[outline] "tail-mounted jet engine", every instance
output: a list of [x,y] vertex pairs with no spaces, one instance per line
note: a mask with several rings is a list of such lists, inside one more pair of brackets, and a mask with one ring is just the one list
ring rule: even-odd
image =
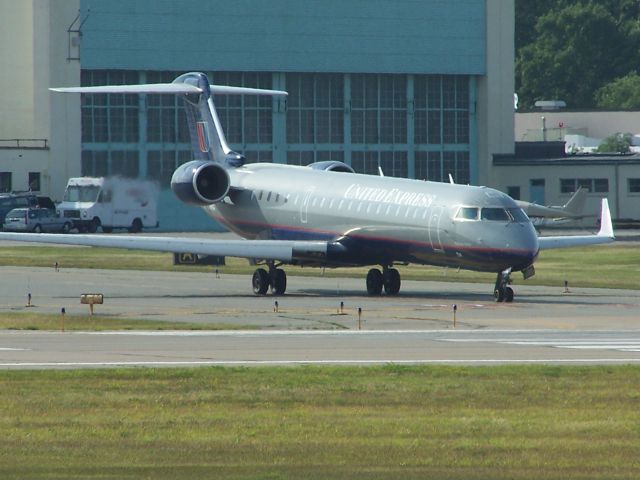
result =
[[175,195],[182,201],[188,204],[203,206],[208,205],[222,201],[228,193],[230,188],[230,179],[228,174],[224,167],[214,162],[195,160],[184,164],[177,168],[173,174],[171,182],[171,188]]

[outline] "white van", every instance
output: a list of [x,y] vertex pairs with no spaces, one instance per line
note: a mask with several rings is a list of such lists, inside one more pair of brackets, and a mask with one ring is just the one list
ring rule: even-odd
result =
[[74,226],[81,232],[96,232],[100,226],[103,232],[109,233],[116,228],[127,229],[131,232],[139,232],[144,228],[158,227],[157,208],[159,189],[157,184],[149,181],[128,179],[116,177],[111,178],[99,177],[76,177],[68,180],[63,200],[57,207],[62,218],[72,221]]

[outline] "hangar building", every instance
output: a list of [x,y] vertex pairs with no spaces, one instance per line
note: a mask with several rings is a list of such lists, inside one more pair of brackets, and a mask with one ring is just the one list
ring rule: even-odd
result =
[[180,101],[172,97],[117,95],[53,95],[46,89],[55,86],[167,82],[187,71],[205,71],[213,83],[288,90],[287,102],[267,98],[219,97],[214,98],[231,147],[247,156],[247,160],[299,164],[331,159],[344,161],[363,173],[377,173],[378,164],[387,175],[444,181],[450,172],[457,182],[492,185],[493,154],[508,155],[514,153],[514,0],[327,0],[323,1],[255,0],[226,1],[170,0],[0,0],[0,11],[7,27],[2,30],[0,100],[4,114],[0,124],[0,190],[38,190],[60,201],[67,177],[115,175],[156,179],[164,189],[160,201],[160,224],[163,229],[207,229],[211,224],[199,210],[180,205],[167,188],[174,168],[192,158]]

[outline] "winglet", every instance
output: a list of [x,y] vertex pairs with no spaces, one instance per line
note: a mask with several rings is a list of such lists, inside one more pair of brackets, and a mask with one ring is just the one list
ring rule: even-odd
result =
[[613,230],[611,215],[609,207],[607,198],[602,198],[601,215],[601,224],[600,229],[597,236],[601,237],[616,238]]

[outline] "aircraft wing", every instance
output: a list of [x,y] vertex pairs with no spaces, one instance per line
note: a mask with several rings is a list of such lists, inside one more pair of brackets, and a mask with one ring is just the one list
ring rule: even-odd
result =
[[607,199],[602,199],[601,216],[601,226],[599,232],[595,235],[569,236],[561,236],[539,237],[538,240],[540,250],[581,246],[609,243],[615,240],[610,212]]
[[49,234],[0,232],[0,240],[99,247],[132,249],[178,253],[191,253],[204,255],[225,256],[254,259],[272,260],[286,262],[299,259],[322,259],[327,257],[328,242],[318,241],[253,240],[231,240],[201,239],[177,237],[154,237],[119,235]]

